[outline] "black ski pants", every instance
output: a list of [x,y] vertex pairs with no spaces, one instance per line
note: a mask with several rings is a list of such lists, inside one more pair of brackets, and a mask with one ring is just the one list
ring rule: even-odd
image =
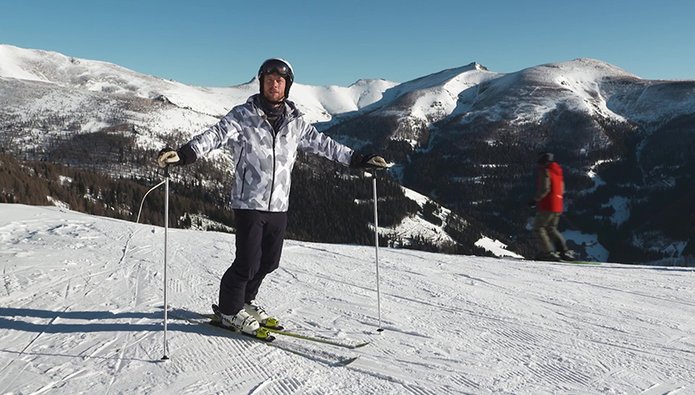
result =
[[287,212],[269,212],[235,209],[236,245],[236,253],[234,261],[224,274],[221,280],[219,296],[219,306],[222,313],[227,314],[235,314],[242,309],[244,304],[255,299],[261,284],[266,275],[278,268],[287,224]]

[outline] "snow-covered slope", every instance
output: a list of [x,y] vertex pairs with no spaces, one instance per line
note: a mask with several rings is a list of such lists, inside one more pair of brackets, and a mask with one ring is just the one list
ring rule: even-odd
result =
[[[279,348],[227,335],[223,331],[182,320],[215,302],[219,278],[234,257],[234,236],[220,233],[173,230],[169,231],[167,340],[169,361],[163,362],[163,229],[51,208],[0,204],[0,265],[3,275],[0,302],[0,393],[186,393],[321,394],[600,393],[691,393],[695,391],[695,328],[689,318],[695,314],[693,270],[616,265],[570,265],[445,255],[389,249],[380,249],[381,334],[379,328],[373,248],[287,241],[281,268],[268,277],[261,291],[260,300],[295,330],[344,340],[369,341],[367,346],[353,350],[286,338],[277,339]],[[358,357],[346,367],[332,365],[339,359]]]
[[[518,72],[506,74],[492,72],[478,63],[445,70],[400,84],[383,80],[360,80],[348,87],[303,85],[296,82],[290,95],[311,122],[325,122],[328,126],[345,118],[349,119],[362,114],[380,117],[393,117],[399,124],[397,130],[389,132],[389,139],[409,141],[414,147],[426,139],[421,135],[430,124],[449,117],[464,123],[481,116],[493,120],[505,120],[522,123],[537,122],[559,107],[619,121],[625,120],[659,122],[666,120],[675,112],[695,112],[695,82],[643,80],[617,67],[598,60],[584,58],[530,67]],[[8,84],[8,80],[31,81],[62,87],[55,92],[60,98],[67,89],[73,97],[96,92],[113,100],[114,96],[157,100],[175,104],[174,108],[161,111],[149,111],[139,123],[145,129],[167,131],[175,129],[192,134],[259,90],[255,76],[247,83],[232,87],[220,88],[194,87],[133,71],[110,63],[76,58],[53,52],[24,49],[8,45],[0,45],[0,81],[4,88],[3,96],[17,98],[17,84]],[[37,102],[20,100],[12,105],[37,116],[39,110],[49,108],[54,115],[68,112],[74,108],[49,96]],[[80,99],[79,107],[86,112],[99,106]],[[375,134],[374,139],[384,137]]]
[[[362,116],[367,121],[359,120],[362,128],[373,129],[373,132],[367,132],[372,140],[379,140],[384,139],[398,141],[404,141],[414,148],[419,146],[426,142],[427,129],[434,123],[447,117],[455,110],[460,94],[486,81],[499,77],[501,74],[488,71],[485,67],[477,63],[472,63],[466,66],[444,70],[394,86],[384,91],[383,98],[355,113],[350,113],[343,117],[336,118],[333,124],[341,122],[342,118],[353,119]],[[351,136],[345,136],[349,142]],[[384,124],[384,118],[389,120]]]
[[449,69],[400,84],[386,91],[382,100],[367,109],[379,108],[376,114],[386,114],[400,111],[404,115],[431,122],[437,121],[454,110],[458,95],[467,89],[483,82],[500,76],[501,74],[488,71],[483,65],[472,63],[458,68]]
[[[570,61],[546,64],[507,74],[492,72],[478,63],[445,70],[400,84],[383,80],[360,80],[348,87],[294,84],[291,95],[312,122],[328,122],[338,115],[360,112],[381,116],[394,116],[413,125],[432,123],[449,116],[467,115],[463,121],[482,115],[490,119],[505,119],[517,122],[535,122],[559,106],[615,120],[662,121],[674,112],[695,112],[695,81],[647,81],[600,60],[581,58]],[[24,49],[8,45],[0,45],[0,79],[14,79],[43,82],[86,91],[125,95],[148,99],[165,98],[179,107],[218,117],[259,89],[255,77],[247,83],[227,88],[192,87],[177,82],[142,74],[110,63],[75,58],[48,51]]]
[[44,82],[79,90],[124,95],[152,99],[163,96],[178,106],[191,108],[204,113],[220,115],[224,114],[232,102],[238,102],[245,99],[251,90],[255,91],[256,87],[250,87],[246,84],[235,88],[206,88],[192,87],[176,82],[138,73],[111,63],[69,57],[59,53],[39,50],[29,50],[6,45],[0,45],[0,77]]
[[600,82],[605,79],[637,78],[607,63],[590,59],[577,59],[572,61],[535,66],[516,72],[507,74],[479,85],[476,90],[472,90],[462,95],[459,105],[452,115],[467,114],[469,119],[482,113],[490,119],[504,119],[516,122],[538,122],[549,112],[561,105],[576,111],[610,117],[620,117],[607,109],[605,100],[601,95]]
[[568,110],[617,121],[660,122],[675,113],[695,112],[695,81],[654,81],[644,80],[615,66],[596,59],[580,58],[571,61],[552,63],[532,67],[482,82],[475,88],[462,93],[457,108],[452,112],[453,116],[467,115],[461,120],[465,122],[481,115],[493,120],[506,120],[519,123],[537,123],[550,112],[561,107]]
[[[438,246],[443,246],[456,244],[456,242],[445,230],[448,223],[451,222],[464,226],[468,225],[466,221],[442,206],[425,196],[410,189],[402,187],[403,192],[407,198],[415,202],[420,207],[420,211],[415,215],[406,218],[398,225],[392,228],[379,228],[379,234],[396,236],[402,240],[411,240],[414,238],[422,238],[429,241]],[[498,257],[504,257],[523,258],[522,256],[513,252],[508,250],[506,245],[498,240],[495,240],[481,234],[479,240],[474,244]],[[437,219],[438,224],[435,224],[425,219],[424,212],[427,205],[434,207],[432,215]]]
[[[296,102],[307,118],[313,121],[330,121],[334,116],[360,110],[381,99],[384,91],[398,84],[384,80],[360,80],[347,87],[333,86],[313,86],[298,84],[294,84],[290,93],[291,99]],[[258,87],[258,81],[254,86]]]
[[[109,63],[99,61],[80,59],[54,52],[24,49],[7,45],[0,45],[0,78],[8,78],[43,82],[86,91],[131,96],[150,99],[165,98],[178,107],[191,109],[198,112],[219,116],[223,115],[233,106],[242,103],[259,89],[258,82],[254,75],[255,70],[250,70],[249,75],[254,77],[247,83],[232,87],[222,88],[192,87],[181,83],[143,74]],[[397,84],[382,80],[361,80],[348,87],[317,87],[294,83],[291,93],[291,98],[299,103],[301,108],[312,122],[330,120],[333,115],[345,112],[358,110],[380,99],[383,91]]]

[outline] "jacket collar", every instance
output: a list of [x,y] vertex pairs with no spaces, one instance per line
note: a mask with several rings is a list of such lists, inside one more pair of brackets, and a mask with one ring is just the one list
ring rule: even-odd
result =
[[[284,102],[285,107],[285,111],[286,117],[288,121],[301,117],[303,114],[297,107],[295,103],[291,101],[286,99]],[[263,116],[264,114],[263,110],[256,104],[256,100],[261,94],[257,93],[248,98],[246,103],[251,105],[254,110],[258,115]]]

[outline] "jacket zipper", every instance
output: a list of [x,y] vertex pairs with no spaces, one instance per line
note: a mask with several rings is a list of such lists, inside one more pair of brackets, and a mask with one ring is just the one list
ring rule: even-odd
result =
[[245,167],[242,176],[242,186],[240,194],[240,200],[244,201],[243,200],[246,181],[245,183],[245,177],[247,170]]
[[[240,200],[243,200],[243,194],[245,187],[245,176],[247,168],[245,166],[242,175],[242,186],[239,197]],[[235,166],[235,170],[237,168],[241,162],[243,158],[244,149],[243,146],[240,152],[239,157]],[[234,198],[233,193],[232,195],[232,201]]]
[[278,132],[276,133],[272,125],[264,115],[265,123],[270,127],[271,134],[273,139],[272,149],[273,155],[273,172],[271,181],[269,201],[268,204],[268,211],[271,211],[272,199],[273,194],[274,190],[275,177],[276,165],[276,140],[277,136],[284,127],[290,123],[291,119],[290,114],[283,119],[282,125],[278,128]]
[[276,134],[271,124],[271,128],[273,132],[273,142],[272,146],[273,150],[273,172],[272,176],[270,193],[268,207],[268,211],[271,211],[272,199],[273,194],[274,190],[275,175],[276,167]]

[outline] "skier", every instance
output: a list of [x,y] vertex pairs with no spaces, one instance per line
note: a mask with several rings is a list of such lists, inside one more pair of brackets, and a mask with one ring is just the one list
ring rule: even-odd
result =
[[336,142],[307,122],[294,103],[287,99],[294,79],[293,69],[287,61],[273,57],[263,62],[258,71],[259,93],[249,97],[246,103],[236,106],[214,125],[203,131],[177,150],[166,148],[160,151],[158,161],[160,166],[189,164],[216,148],[227,146],[235,159],[231,206],[234,211],[236,234],[236,247],[235,260],[221,278],[219,294],[219,315],[222,325],[259,338],[268,337],[267,328],[279,327],[279,319],[269,315],[255,300],[264,277],[278,267],[286,229],[290,187],[290,176],[298,150],[313,153],[354,168],[384,168],[388,166],[383,157],[371,154],[364,155]]
[[559,261],[564,260],[573,260],[573,253],[568,249],[564,238],[557,228],[563,208],[564,183],[562,169],[554,159],[553,153],[545,152],[539,155],[537,163],[536,178],[536,193],[533,199],[528,203],[532,207],[538,208],[534,223],[534,231],[539,239],[542,251],[537,258],[543,260]]

